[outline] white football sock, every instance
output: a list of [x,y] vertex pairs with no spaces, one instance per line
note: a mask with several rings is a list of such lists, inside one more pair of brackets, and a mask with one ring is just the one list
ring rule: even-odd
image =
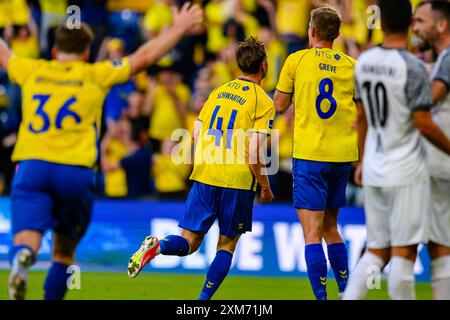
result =
[[431,265],[431,276],[433,295],[433,299],[438,300],[450,300],[450,255],[448,255],[432,260]]
[[391,262],[390,269],[388,279],[388,291],[390,296],[392,300],[415,300],[415,285],[414,266],[414,262],[410,260],[398,256],[394,256],[391,258]]
[[367,251],[364,254],[351,272],[347,285],[346,289],[343,296],[343,300],[360,300],[364,299],[366,295],[368,290],[371,286],[370,279],[374,276],[374,272],[379,272],[379,276],[381,276],[381,271],[385,265],[384,260],[372,253]]

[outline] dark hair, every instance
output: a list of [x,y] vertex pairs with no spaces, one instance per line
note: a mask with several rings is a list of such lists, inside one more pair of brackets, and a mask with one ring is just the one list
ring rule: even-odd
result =
[[238,43],[236,53],[236,58],[239,69],[243,72],[247,74],[256,74],[259,72],[261,65],[266,57],[266,53],[265,49],[264,44],[253,37],[249,37],[244,41]]
[[57,50],[62,52],[69,53],[82,54],[85,50],[89,49],[92,42],[94,38],[94,34],[90,27],[86,23],[81,23],[81,28],[70,29],[63,24],[58,27],[55,32],[55,42]]
[[431,9],[439,14],[443,19],[447,20],[449,29],[450,27],[450,2],[446,0],[436,0],[430,1],[432,0],[421,1],[417,6],[417,8],[418,8],[424,5],[429,4],[431,5]]
[[381,23],[384,31],[392,33],[407,33],[412,22],[412,6],[410,0],[378,0],[377,4],[380,9],[381,15]]
[[341,24],[341,19],[339,14],[334,8],[327,6],[322,6],[318,8],[311,11],[311,26],[316,28],[317,36],[320,39],[326,41],[333,41],[339,36],[339,32]]

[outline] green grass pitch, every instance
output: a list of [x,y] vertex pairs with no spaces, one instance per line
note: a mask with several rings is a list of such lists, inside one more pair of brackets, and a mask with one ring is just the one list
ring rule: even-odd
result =
[[[197,299],[205,278],[205,275],[183,275],[177,274],[143,273],[134,279],[130,279],[126,274],[114,273],[104,273],[84,272],[81,276],[81,288],[77,290],[70,290],[65,299],[78,300],[128,300],[193,300]],[[242,276],[231,275],[224,281],[214,297],[215,300],[309,300],[314,299],[307,278],[273,278]],[[45,276],[45,271],[31,271],[27,299],[42,299],[43,293],[42,287]],[[417,299],[431,299],[431,289],[428,283],[416,283]],[[371,290],[367,298],[378,300],[388,300],[386,282],[382,282],[381,289],[377,290]],[[8,271],[2,270],[0,274],[0,300],[8,299],[7,292],[7,285]],[[337,300],[337,289],[334,279],[329,279],[327,285],[329,300]]]

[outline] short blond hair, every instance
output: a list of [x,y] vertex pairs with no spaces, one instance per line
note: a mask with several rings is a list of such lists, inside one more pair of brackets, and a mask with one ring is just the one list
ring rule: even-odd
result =
[[341,18],[338,12],[333,8],[329,6],[322,6],[318,8],[311,11],[311,27],[315,27],[317,31],[317,35],[319,39],[326,41],[333,41],[339,36],[339,32],[341,24]]
[[237,43],[236,58],[239,69],[243,72],[247,74],[256,74],[259,72],[261,65],[266,57],[266,53],[264,45],[262,42],[253,37],[251,37],[242,42]]

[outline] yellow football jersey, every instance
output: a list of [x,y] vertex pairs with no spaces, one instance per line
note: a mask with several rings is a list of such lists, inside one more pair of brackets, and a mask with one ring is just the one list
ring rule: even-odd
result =
[[152,172],[154,177],[156,190],[159,192],[180,192],[186,190],[186,179],[189,174],[190,170],[190,166],[185,164],[175,164],[172,160],[170,155],[160,154],[156,154],[153,159]]
[[258,132],[269,135],[275,114],[273,102],[260,86],[247,80],[235,79],[222,85],[213,91],[204,105],[199,115],[198,119],[202,122],[201,131],[195,147],[194,166],[190,179],[210,185],[235,189],[256,190],[256,182],[249,166],[248,155],[248,145],[252,132]]
[[358,160],[357,132],[352,126],[357,117],[357,111],[354,99],[354,72],[355,60],[339,51],[325,48],[313,48],[296,52],[288,57],[281,72],[277,90],[287,93],[293,93],[293,98],[295,110],[293,157],[299,159],[330,162],[349,162]]
[[280,34],[288,34],[295,35],[301,38],[307,38],[309,16],[311,8],[311,0],[277,0],[276,21],[277,27]]
[[127,81],[130,76],[130,63],[128,58],[115,61],[107,61],[91,64],[80,61],[62,63],[57,61],[36,60],[12,56],[8,63],[8,74],[10,79],[21,86],[22,92],[22,120],[19,130],[18,139],[12,157],[13,162],[29,159],[38,159],[61,164],[91,167],[95,165],[98,153],[97,145],[103,101],[111,86]]
[[[125,197],[128,193],[126,171],[122,168],[118,168],[118,169],[107,172],[104,175],[104,184],[105,194],[109,197]],[[117,162],[121,161],[124,157],[128,155],[129,151],[127,147],[120,140],[116,139],[111,139],[108,148],[106,156],[109,162]]]

